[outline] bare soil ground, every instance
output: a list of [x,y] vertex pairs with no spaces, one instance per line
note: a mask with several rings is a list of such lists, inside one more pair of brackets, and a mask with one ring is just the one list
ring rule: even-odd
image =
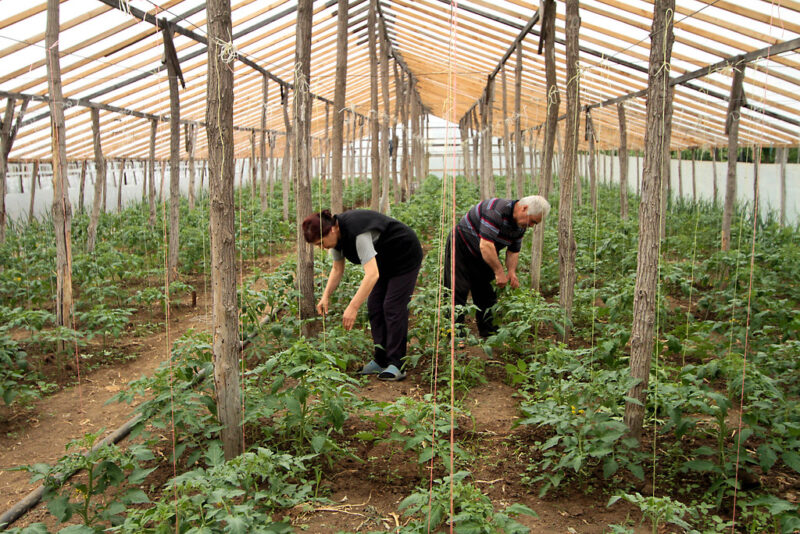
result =
[[[170,311],[169,327],[144,337],[125,336],[115,344],[115,349],[137,357],[82,373],[80,384],[67,387],[41,400],[24,412],[0,412],[0,515],[34,489],[26,473],[8,470],[20,465],[41,462],[52,463],[64,455],[67,442],[90,432],[110,433],[132,417],[131,406],[106,402],[130,381],[152,373],[167,357],[170,345],[188,329],[208,330],[210,326],[210,303],[199,287],[197,306],[181,302]],[[490,362],[487,366],[487,384],[471,389],[466,401],[475,423],[469,431],[480,438],[479,462],[472,469],[475,480],[492,499],[497,511],[513,503],[523,503],[537,512],[538,518],[519,518],[534,533],[607,533],[609,524],[624,524],[629,517],[638,520],[641,514],[625,503],[619,502],[610,509],[605,506],[609,496],[598,490],[588,497],[578,488],[568,488],[554,498],[539,499],[535,490],[521,483],[520,475],[527,465],[520,461],[520,447],[533,446],[532,437],[511,426],[518,414],[514,390],[504,382],[504,371]],[[406,520],[397,505],[417,487],[428,487],[431,478],[428,469],[394,446],[353,440],[349,443],[362,461],[344,460],[324,474],[324,486],[332,504],[309,503],[290,510],[288,515],[298,531],[322,534],[344,532],[391,531]],[[420,399],[430,388],[417,368],[403,382],[385,383],[371,377],[359,391],[365,398],[390,402],[402,395]],[[62,525],[56,525],[42,503],[13,524],[21,527],[41,520],[56,532]],[[353,435],[364,422],[354,417],[346,422],[346,435]],[[468,346],[466,358],[486,358],[480,349]],[[637,533],[650,532],[646,526],[637,526]]]

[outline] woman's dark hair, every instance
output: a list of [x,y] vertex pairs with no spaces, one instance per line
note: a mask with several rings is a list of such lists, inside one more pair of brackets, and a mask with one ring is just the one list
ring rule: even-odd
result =
[[307,243],[315,243],[328,234],[336,221],[328,209],[313,213],[305,218],[302,224],[303,234]]

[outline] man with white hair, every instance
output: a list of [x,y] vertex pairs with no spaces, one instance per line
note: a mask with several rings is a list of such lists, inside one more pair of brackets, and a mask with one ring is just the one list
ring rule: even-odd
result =
[[[551,206],[544,197],[536,195],[514,200],[493,198],[480,202],[468,211],[448,236],[445,254],[445,287],[454,289],[455,305],[466,305],[467,296],[471,291],[473,302],[477,308],[476,317],[479,332],[482,337],[487,337],[496,331],[490,309],[498,301],[495,292],[491,285],[493,279],[500,288],[508,284],[513,288],[520,287],[516,270],[523,237],[527,228],[539,223],[548,215]],[[455,285],[451,280],[451,252],[455,249]],[[503,248],[507,248],[504,269],[498,254]],[[463,323],[463,313],[457,317],[457,323]]]

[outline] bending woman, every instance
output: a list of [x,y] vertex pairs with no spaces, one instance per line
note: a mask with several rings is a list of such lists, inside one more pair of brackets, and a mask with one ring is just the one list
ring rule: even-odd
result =
[[400,221],[371,210],[351,210],[332,216],[329,210],[309,215],[303,222],[304,239],[309,243],[330,250],[333,265],[321,298],[316,307],[319,314],[327,314],[330,297],[337,287],[343,275],[345,259],[364,267],[364,278],[343,314],[342,323],[346,330],[352,329],[359,309],[366,299],[373,340],[375,345],[373,360],[362,367],[360,374],[377,374],[379,379],[395,381],[404,379],[406,375],[403,369],[407,346],[408,318],[408,304],[415,286],[422,259],[422,248],[414,231]]

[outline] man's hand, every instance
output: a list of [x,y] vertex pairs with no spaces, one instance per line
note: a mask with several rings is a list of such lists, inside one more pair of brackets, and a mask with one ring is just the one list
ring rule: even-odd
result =
[[508,283],[509,279],[506,275],[506,274],[502,269],[494,273],[495,274],[496,284],[499,288],[503,288]]
[[511,288],[515,289],[519,288],[520,284],[519,285],[519,280],[516,273],[514,272],[513,272],[509,274],[509,283],[511,287]]
[[316,307],[317,312],[322,315],[326,315],[328,311],[329,304],[329,300],[327,296],[323,296],[317,304]]
[[352,329],[354,325],[357,316],[358,308],[348,305],[343,314],[342,321],[343,327],[348,331]]

